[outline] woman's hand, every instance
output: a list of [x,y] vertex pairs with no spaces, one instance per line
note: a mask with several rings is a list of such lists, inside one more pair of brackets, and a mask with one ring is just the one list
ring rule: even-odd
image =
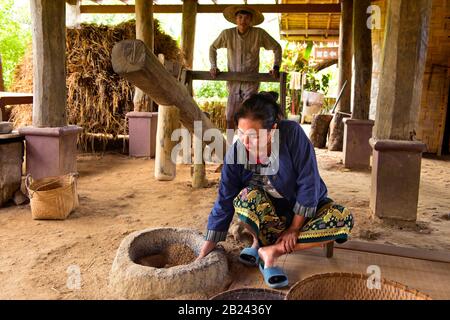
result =
[[202,247],[199,255],[195,261],[197,261],[208,255],[214,249],[216,245],[216,243],[212,241],[205,241]]
[[294,250],[297,243],[299,232],[297,229],[291,228],[289,228],[284,231],[283,231],[279,237],[276,242],[276,244],[281,243],[283,245],[285,253],[292,253]]

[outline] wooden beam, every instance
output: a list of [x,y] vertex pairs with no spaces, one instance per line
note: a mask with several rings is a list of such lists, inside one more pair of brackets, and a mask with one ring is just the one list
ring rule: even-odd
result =
[[183,63],[186,68],[191,69],[193,68],[194,53],[195,39],[196,17],[197,13],[198,1],[196,0],[183,0],[182,26],[181,44],[181,48],[183,55]]
[[193,80],[198,80],[221,81],[229,81],[252,82],[279,82],[280,80],[279,78],[275,78],[268,73],[254,73],[232,72],[222,72],[217,75],[216,78],[212,78],[211,74],[206,71],[188,71]]
[[371,0],[356,0],[353,4],[353,50],[354,70],[353,77],[354,77],[352,90],[353,94],[352,109],[352,119],[369,120],[369,116],[371,96],[372,62],[372,44],[371,29],[367,28],[367,9],[371,4]]
[[339,30],[316,29],[315,29],[293,29],[289,30],[284,30],[280,32],[281,35],[286,36],[297,36],[302,35],[306,37],[318,35],[325,35],[323,36],[331,35],[338,36],[339,34]]
[[297,35],[285,36],[281,35],[281,40],[294,41],[314,41],[331,42],[335,42],[339,40],[339,36],[335,35],[337,36],[329,35],[327,38],[323,35],[310,35],[307,37],[304,35]]
[[34,64],[33,85],[34,100],[33,103],[33,126],[38,127],[61,127],[66,125],[66,46],[65,38],[66,34],[65,17],[65,2],[61,1],[39,0],[30,0],[33,31],[33,66]]
[[4,121],[2,120],[8,121],[8,117],[5,117],[5,119],[3,119],[3,115],[7,115],[5,108],[5,106],[9,105],[28,104],[32,104],[33,102],[33,94],[4,92],[0,91],[0,121]]
[[112,63],[114,71],[125,78],[133,84],[138,87],[151,97],[158,105],[175,106],[180,110],[180,119],[182,123],[190,132],[194,132],[194,121],[202,121],[203,126],[203,130],[214,128],[213,124],[200,109],[189,93],[186,87],[174,78],[164,67],[158,60],[158,59],[145,45],[141,40],[124,40],[119,42],[113,47],[112,54]]
[[335,244],[335,248],[356,251],[401,257],[415,259],[438,262],[450,263],[450,251],[435,251],[422,249],[402,247],[381,244],[377,243],[373,243],[357,241],[349,241],[344,244]]
[[[251,6],[263,13],[340,13],[341,9],[339,4],[280,4],[276,5],[266,4],[261,5],[253,5]],[[135,12],[134,5],[81,5],[81,13],[98,14],[124,14],[129,13],[131,14]],[[225,5],[214,4],[210,5],[198,5],[197,10],[198,13],[222,13],[224,9],[233,4]],[[154,13],[182,13],[182,5],[154,5]]]
[[[327,31],[329,31],[330,31],[332,19],[332,14],[329,14],[328,16]],[[328,37],[329,33],[327,32],[325,35],[326,39]]]

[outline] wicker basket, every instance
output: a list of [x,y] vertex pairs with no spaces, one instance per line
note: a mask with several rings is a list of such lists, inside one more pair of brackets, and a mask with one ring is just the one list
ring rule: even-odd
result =
[[30,200],[32,219],[44,219],[61,220],[66,219],[71,212],[78,206],[78,197],[76,183],[77,174],[72,173],[63,176],[55,177],[50,177],[37,180],[33,180],[30,175],[27,176],[26,183],[28,193]]
[[403,285],[393,281],[381,279],[381,289],[368,289],[367,282],[369,275],[365,274],[341,273],[330,273],[328,274],[322,274],[313,276],[296,283],[289,291],[286,296],[286,300],[431,300],[431,298],[427,295],[411,289]]
[[273,290],[254,288],[239,288],[241,289],[236,289],[223,292],[212,297],[210,300],[285,300],[285,293]]

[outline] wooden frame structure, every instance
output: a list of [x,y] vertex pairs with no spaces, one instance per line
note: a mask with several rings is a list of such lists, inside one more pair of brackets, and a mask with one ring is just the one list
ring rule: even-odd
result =
[[205,71],[199,71],[185,70],[185,75],[181,78],[185,78],[185,84],[188,88],[192,88],[192,82],[195,80],[220,81],[229,81],[252,82],[259,82],[280,83],[280,104],[282,111],[286,114],[286,107],[287,85],[287,73],[281,71],[279,77],[275,78],[268,73],[256,73],[234,72],[222,72],[218,74],[214,79],[209,72]]

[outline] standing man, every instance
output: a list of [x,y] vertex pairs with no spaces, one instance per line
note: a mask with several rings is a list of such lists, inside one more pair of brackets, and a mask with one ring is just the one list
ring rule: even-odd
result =
[[[223,13],[225,18],[229,21],[237,25],[237,27],[223,30],[219,36],[210,47],[210,52],[211,74],[213,78],[220,72],[217,66],[217,49],[222,48],[227,48],[227,53],[228,71],[233,72],[238,72],[259,73],[259,55],[261,47],[274,52],[274,64],[273,68],[270,72],[275,78],[279,78],[279,72],[282,55],[282,49],[278,42],[274,39],[263,29],[254,27],[260,24],[264,21],[264,16],[259,12],[251,7],[246,6],[231,6],[226,8]],[[243,101],[258,92],[259,82],[250,82],[228,81],[227,88],[229,93],[226,112],[227,124],[227,129],[235,129],[233,117],[237,109]]]

